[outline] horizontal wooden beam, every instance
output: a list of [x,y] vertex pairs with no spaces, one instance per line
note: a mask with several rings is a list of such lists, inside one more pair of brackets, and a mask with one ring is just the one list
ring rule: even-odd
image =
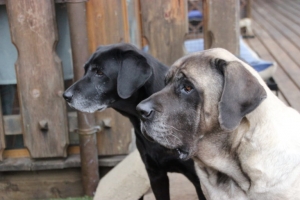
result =
[[[25,200],[32,199],[68,199],[71,197],[82,197],[84,194],[82,185],[81,172],[80,168],[67,168],[69,169],[47,170],[39,171],[38,173],[34,171],[22,171],[4,172],[0,172],[0,195],[2,199],[21,199]],[[80,198],[73,198],[76,199],[82,199]]]
[[86,2],[89,0],[55,0],[55,3],[77,3]]
[[[4,129],[5,135],[17,135],[22,134],[22,130],[21,117],[20,115],[5,115],[7,116],[3,116],[4,124]],[[75,131],[77,128],[77,113],[75,112],[70,112],[68,113],[69,131],[70,133]]]
[[[86,2],[89,0],[55,0],[55,3],[75,3]],[[2,5],[6,4],[6,0],[0,0],[0,5]]]
[[[81,166],[80,154],[73,154],[75,155],[70,155],[65,159],[38,160],[34,160],[28,157],[16,158],[10,158],[4,159],[4,161],[0,163],[0,171],[27,171],[48,170],[61,169],[79,167]],[[112,167],[116,165],[126,157],[126,155],[121,155],[117,156],[107,156],[98,158],[98,162],[99,166],[104,167]],[[22,149],[24,151],[14,152],[7,152],[7,154],[21,155],[26,156],[26,152]],[[15,150],[10,150],[13,151],[17,151]],[[27,150],[28,154],[30,153]]]
[[[30,158],[30,154],[28,150],[25,148],[23,149],[13,149],[5,150],[3,154],[3,158],[5,159],[10,158]],[[68,155],[80,154],[80,150],[79,146],[69,146],[67,150]]]

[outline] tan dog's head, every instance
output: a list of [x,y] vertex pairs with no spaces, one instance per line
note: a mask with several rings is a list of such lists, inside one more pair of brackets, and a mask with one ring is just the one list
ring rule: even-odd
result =
[[169,71],[166,78],[166,87],[159,92],[154,94],[147,99],[141,102],[137,107],[141,117],[142,123],[142,130],[144,134],[150,137],[165,147],[178,150],[181,159],[187,159],[194,155],[197,150],[197,144],[200,139],[209,133],[224,131],[229,132],[235,130],[239,125],[244,116],[253,111],[261,102],[266,96],[266,92],[255,76],[248,70],[244,66],[242,62],[226,50],[218,48],[205,51],[189,55],[176,61]]

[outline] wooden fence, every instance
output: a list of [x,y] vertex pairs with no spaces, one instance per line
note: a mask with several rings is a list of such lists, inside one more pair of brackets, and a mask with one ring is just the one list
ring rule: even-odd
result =
[[[11,40],[18,52],[18,57],[15,63],[17,86],[17,99],[14,106],[18,108],[12,115],[3,115],[0,105],[0,183],[4,183],[0,188],[0,195],[12,199],[20,198],[25,199],[76,196],[86,194],[91,195],[97,184],[93,184],[83,190],[78,184],[87,184],[94,180],[83,178],[93,176],[88,173],[90,165],[84,165],[85,159],[79,157],[79,153],[83,154],[84,149],[79,147],[86,136],[85,131],[96,125],[101,126],[101,131],[95,131],[95,136],[91,137],[92,144],[96,143],[97,152],[96,159],[99,154],[96,166],[112,167],[116,164],[130,152],[130,146],[134,144],[134,139],[129,121],[111,109],[91,116],[79,113],[67,107],[62,97],[62,93],[72,81],[64,81],[63,67],[65,67],[64,61],[57,53],[56,45],[60,41],[56,9],[58,4],[67,6],[71,45],[69,49],[72,53],[75,79],[79,78],[83,72],[82,67],[87,55],[91,54],[99,45],[123,42],[130,42],[140,47],[147,45],[151,54],[165,64],[170,65],[184,54],[182,46],[188,32],[187,9],[187,0],[156,0],[156,2],[145,0],[14,0],[0,0],[0,6],[4,6],[7,11]],[[62,169],[66,169],[63,180],[56,179],[44,187],[41,183],[42,193],[37,186],[30,188],[23,182],[16,182],[14,177],[19,176],[35,180],[40,183],[51,179],[51,174],[55,173],[55,177],[62,176]],[[203,22],[209,27],[209,33],[205,33],[204,38],[215,34],[213,46],[218,46],[219,31],[226,24],[219,24],[218,30],[209,22],[217,23],[217,17],[207,15]],[[24,147],[18,148],[7,148],[6,137],[18,135],[23,137]],[[203,3],[204,13],[209,13],[209,10],[218,9],[222,12],[222,8],[216,3],[208,3],[213,0],[205,0]],[[231,38],[233,42],[230,47],[224,44],[220,46],[232,48],[237,45],[232,37],[238,34],[236,27],[235,32],[228,32],[224,39]],[[70,193],[70,189],[64,182],[68,177],[73,181],[71,186],[77,190]],[[230,0],[232,11],[237,11],[238,0]],[[91,127],[81,122],[86,118],[93,121]],[[81,177],[78,170],[80,166],[87,168]],[[43,170],[40,175],[32,175],[32,171],[38,171]],[[231,15],[231,20],[237,20],[235,16]],[[20,171],[13,174],[10,171]],[[86,16],[79,17],[80,13]],[[91,153],[91,149],[85,153]],[[60,185],[54,187],[54,183]]]

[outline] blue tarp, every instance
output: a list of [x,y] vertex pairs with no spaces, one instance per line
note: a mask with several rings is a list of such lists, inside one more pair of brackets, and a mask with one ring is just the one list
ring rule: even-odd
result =
[[[238,57],[247,63],[251,66],[257,71],[260,72],[265,70],[270,67],[272,67],[274,63],[270,61],[263,60],[257,57],[255,53],[244,43],[242,39],[240,39],[240,57]],[[200,51],[204,50],[204,41],[201,37],[201,39],[194,39],[185,41],[185,47],[188,53],[191,53]]]

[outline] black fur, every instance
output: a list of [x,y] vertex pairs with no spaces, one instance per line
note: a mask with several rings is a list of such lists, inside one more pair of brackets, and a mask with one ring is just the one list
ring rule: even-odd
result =
[[[75,83],[65,91],[64,96],[70,105],[82,111],[94,112],[96,108],[92,107],[95,104],[99,104],[97,108],[102,109],[104,104],[107,107],[111,107],[130,119],[135,131],[137,148],[145,165],[150,181],[153,192],[157,200],[166,200],[170,199],[169,188],[169,182],[167,172],[176,172],[184,174],[195,186],[199,199],[205,199],[200,187],[200,182],[194,168],[194,163],[191,159],[186,161],[178,159],[178,153],[146,139],[142,134],[140,128],[140,122],[136,108],[139,102],[147,98],[154,93],[160,90],[165,86],[164,79],[168,68],[149,55],[129,44],[118,44],[99,47],[85,65],[86,72],[84,77]],[[88,98],[82,101],[76,100],[80,95]],[[95,85],[99,86],[97,91]]]

